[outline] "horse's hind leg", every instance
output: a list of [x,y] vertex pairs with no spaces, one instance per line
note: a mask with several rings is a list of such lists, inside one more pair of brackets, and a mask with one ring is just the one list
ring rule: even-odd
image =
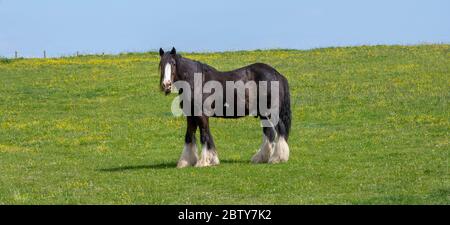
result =
[[254,163],[265,163],[269,162],[269,159],[273,152],[274,145],[275,135],[274,129],[271,127],[264,127],[263,130],[263,141],[259,150],[252,158],[251,161]]
[[181,168],[189,166],[194,166],[197,162],[198,159],[196,142],[195,137],[195,133],[197,128],[197,124],[194,117],[187,117],[187,129],[185,137],[185,143],[183,151],[177,165],[178,168]]
[[286,130],[284,125],[282,121],[279,121],[277,128],[278,135],[273,153],[270,157],[268,162],[271,163],[277,163],[284,162],[288,161],[289,157],[289,147],[287,143],[286,136]]
[[198,117],[198,122],[200,130],[200,139],[202,146],[202,151],[201,156],[199,161],[197,162],[196,167],[201,167],[217,165],[219,164],[219,160],[217,152],[214,143],[213,138],[210,132],[209,125],[208,117]]

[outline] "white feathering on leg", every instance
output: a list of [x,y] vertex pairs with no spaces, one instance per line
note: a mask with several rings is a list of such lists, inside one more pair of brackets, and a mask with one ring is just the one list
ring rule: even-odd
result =
[[202,148],[201,158],[200,159],[195,166],[198,167],[203,167],[217,165],[220,163],[219,160],[217,153],[215,149],[209,149],[207,148],[207,144],[204,144]]
[[273,151],[272,143],[270,143],[268,139],[264,134],[263,136],[263,140],[260,148],[258,152],[252,157],[251,161],[254,163],[267,163]]
[[268,162],[270,163],[274,163],[287,162],[289,158],[289,147],[284,137],[282,136],[281,135],[275,145],[275,148],[273,153],[270,157]]
[[189,143],[185,144],[182,154],[178,162],[177,167],[178,168],[183,168],[189,166],[193,166],[197,163],[198,159],[197,151],[197,147],[195,143]]

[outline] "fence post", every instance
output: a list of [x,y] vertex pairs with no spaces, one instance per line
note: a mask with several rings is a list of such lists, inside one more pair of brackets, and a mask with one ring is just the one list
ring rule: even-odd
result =
[[43,53],[43,57],[46,58],[46,51],[44,49]]
[[76,54],[77,58],[79,56],[79,52],[77,50]]
[[18,57],[18,53],[19,52],[15,51],[15,59],[19,58]]

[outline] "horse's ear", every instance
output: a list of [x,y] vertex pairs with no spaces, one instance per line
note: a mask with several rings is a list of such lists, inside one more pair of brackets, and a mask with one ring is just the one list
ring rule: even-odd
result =
[[161,48],[160,47],[159,52],[160,56],[163,56],[164,52],[165,51]]
[[172,55],[176,54],[176,49],[173,47],[170,53],[170,54],[174,54]]

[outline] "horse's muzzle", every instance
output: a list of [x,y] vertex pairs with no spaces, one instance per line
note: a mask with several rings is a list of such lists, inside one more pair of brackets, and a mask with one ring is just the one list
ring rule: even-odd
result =
[[172,86],[170,82],[168,83],[164,83],[162,86],[164,93],[167,95],[171,92]]

